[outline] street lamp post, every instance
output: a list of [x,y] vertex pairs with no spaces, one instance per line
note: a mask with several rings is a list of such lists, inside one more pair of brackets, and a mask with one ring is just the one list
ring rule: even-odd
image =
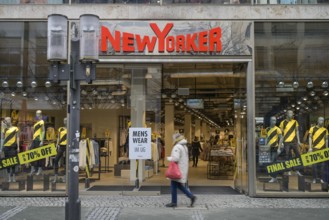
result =
[[81,220],[81,202],[79,196],[79,143],[80,133],[79,129],[80,123],[80,81],[84,80],[90,83],[95,79],[96,71],[95,63],[98,59],[99,17],[94,15],[80,15],[80,27],[74,22],[71,23],[71,49],[70,64],[62,63],[67,61],[67,22],[67,17],[62,15],[55,14],[48,16],[48,38],[47,59],[51,62],[50,71],[50,77],[54,82],[65,81],[69,80],[70,86],[68,97],[68,104],[67,108],[68,118],[68,170],[68,197],[65,204],[65,220]]

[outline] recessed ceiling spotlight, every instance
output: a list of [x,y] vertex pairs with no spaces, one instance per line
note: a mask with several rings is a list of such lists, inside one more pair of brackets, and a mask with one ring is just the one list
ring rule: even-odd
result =
[[294,81],[293,84],[293,88],[297,89],[299,86],[299,85],[298,81]]
[[328,88],[328,81],[323,81],[321,86],[323,87],[321,88]]
[[51,88],[51,82],[50,81],[46,81],[45,83],[45,87],[49,88],[50,86]]
[[18,80],[20,81],[17,81],[16,86],[19,88],[23,87],[23,85],[22,81]]
[[27,92],[23,91],[22,94],[23,97],[26,97],[27,96]]
[[33,88],[37,87],[37,83],[34,79],[31,83],[31,87]]
[[278,83],[278,87],[283,88],[285,84],[283,81],[281,81]]
[[310,94],[310,96],[315,96],[316,95],[315,91],[311,91]]
[[326,96],[328,96],[329,94],[329,93],[326,89],[324,92],[323,90],[323,95]]
[[313,88],[313,86],[314,86],[312,81],[309,81],[307,84],[307,88]]
[[8,81],[4,80],[2,83],[2,87],[7,88],[9,86]]
[[16,94],[15,92],[12,92],[11,95],[12,96],[14,97]]

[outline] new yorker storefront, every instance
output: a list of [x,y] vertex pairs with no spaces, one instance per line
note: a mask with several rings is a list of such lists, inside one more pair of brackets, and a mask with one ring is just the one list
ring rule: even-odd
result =
[[[305,191],[311,191],[310,196],[328,196],[320,185],[312,184],[313,189],[322,192],[314,192],[307,188],[311,174],[305,166],[304,179],[294,176],[278,178],[278,182],[271,185],[265,185],[269,177],[266,168],[273,161],[265,161],[264,156],[270,154],[260,144],[261,132],[267,125],[267,121],[271,114],[279,120],[283,120],[284,108],[290,109],[295,100],[295,119],[307,115],[307,121],[298,121],[305,128],[314,120],[308,113],[299,111],[296,97],[309,97],[304,84],[308,79],[286,71],[292,64],[301,62],[292,51],[315,51],[307,43],[307,39],[300,39],[303,45],[285,49],[286,43],[290,41],[291,36],[286,36],[285,23],[256,23],[243,21],[102,21],[100,29],[100,60],[97,66],[96,81],[89,85],[81,85],[81,134],[88,147],[88,140],[93,140],[102,145],[108,144],[103,157],[99,157],[100,167],[107,163],[111,172],[98,172],[97,161],[94,165],[91,185],[101,181],[105,175],[114,175],[116,166],[126,154],[121,142],[121,133],[127,129],[129,120],[132,127],[150,127],[155,134],[162,136],[167,144],[171,142],[171,133],[183,127],[185,136],[190,137],[193,129],[186,125],[173,123],[178,110],[168,96],[171,92],[180,88],[189,77],[202,78],[202,74],[215,78],[221,75],[222,85],[237,77],[233,110],[228,119],[232,118],[236,144],[236,168],[233,182],[236,188],[251,195],[275,196],[284,194],[288,196],[304,195]],[[3,31],[1,47],[4,51],[1,57],[2,71],[1,76],[3,81],[8,81],[10,86],[1,88],[3,93],[2,117],[10,116],[13,110],[21,109],[17,125],[21,131],[21,146],[29,146],[29,127],[34,121],[35,110],[41,109],[46,123],[46,129],[52,127],[56,129],[62,126],[65,115],[66,97],[65,83],[48,87],[42,85],[47,81],[47,63],[45,59],[47,26],[45,22],[4,22],[0,22]],[[288,90],[283,93],[276,89],[278,73],[287,86],[292,80],[298,79],[300,85],[298,89]],[[117,179],[117,184],[126,185],[133,183],[136,178],[136,162],[131,160],[126,179]],[[44,173],[50,175],[49,188],[29,190],[57,194],[58,190],[50,191],[53,172],[50,158],[44,166]],[[16,169],[16,178],[18,182],[27,181],[28,168],[23,164]],[[303,33],[307,38],[309,23],[296,23],[295,35]],[[148,161],[139,161],[146,165],[139,168],[145,172],[137,177],[147,180],[148,168],[156,165]],[[206,141],[210,137],[210,133],[217,127],[204,117],[208,128],[202,131]],[[273,61],[271,57],[276,55],[280,46],[286,50],[286,60]],[[166,78],[180,73],[186,76],[176,80],[172,85]],[[316,44],[325,44],[323,33],[316,32],[319,39]],[[318,103],[319,116],[326,117],[320,113],[327,107]],[[38,87],[30,88],[33,78],[38,81]],[[16,88],[17,79],[22,79],[24,86]],[[25,48],[28,57],[15,52]],[[327,97],[319,94],[318,98],[323,104]],[[303,190],[297,188],[298,183],[306,182]],[[171,151],[170,143],[166,148],[166,156]],[[2,181],[6,182],[6,173],[3,169]],[[30,39],[22,45],[18,39]],[[80,167],[82,175],[86,175],[85,167]],[[255,68],[252,60],[253,50],[255,54]],[[56,138],[48,138],[49,143],[54,143]],[[262,101],[269,102],[268,106],[261,106]],[[262,118],[261,122],[254,120],[255,116]],[[290,188],[280,191],[287,183]],[[321,79],[325,80],[323,73],[318,73]],[[4,56],[5,51],[10,52],[8,57]],[[195,83],[190,83],[190,90],[194,87]],[[324,91],[316,89],[317,95]],[[45,184],[43,180],[39,180],[39,185]],[[15,193],[21,194],[17,187]],[[319,82],[314,82],[315,89]],[[13,74],[22,71],[21,75]],[[312,65],[312,59],[307,65]],[[312,104],[318,104],[317,99]],[[161,119],[161,113],[166,117]],[[228,72],[227,66],[232,67]],[[81,188],[85,186],[82,181]]]

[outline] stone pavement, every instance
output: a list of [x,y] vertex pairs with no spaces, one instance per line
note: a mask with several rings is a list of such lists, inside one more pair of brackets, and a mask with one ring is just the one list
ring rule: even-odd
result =
[[[302,220],[308,220],[312,219],[317,220],[328,219],[329,209],[329,199],[325,198],[320,199],[282,198],[253,198],[243,195],[199,195],[196,204],[194,208],[188,207],[190,202],[185,196],[181,195],[178,196],[179,207],[175,208],[165,208],[164,205],[170,201],[170,195],[146,196],[108,195],[80,195],[81,203],[81,213],[82,219],[93,220],[119,220],[123,219],[146,220],[190,219],[195,220],[201,220],[205,219],[214,220],[234,220],[238,219],[251,220],[283,220],[287,219]],[[50,220],[65,219],[65,197],[0,197],[0,220],[12,219],[19,220]]]

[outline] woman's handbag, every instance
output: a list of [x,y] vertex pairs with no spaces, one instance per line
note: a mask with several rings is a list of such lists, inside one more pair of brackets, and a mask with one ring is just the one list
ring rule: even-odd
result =
[[177,163],[173,161],[172,160],[169,164],[169,166],[165,173],[165,176],[170,179],[180,179],[182,178],[182,174]]

